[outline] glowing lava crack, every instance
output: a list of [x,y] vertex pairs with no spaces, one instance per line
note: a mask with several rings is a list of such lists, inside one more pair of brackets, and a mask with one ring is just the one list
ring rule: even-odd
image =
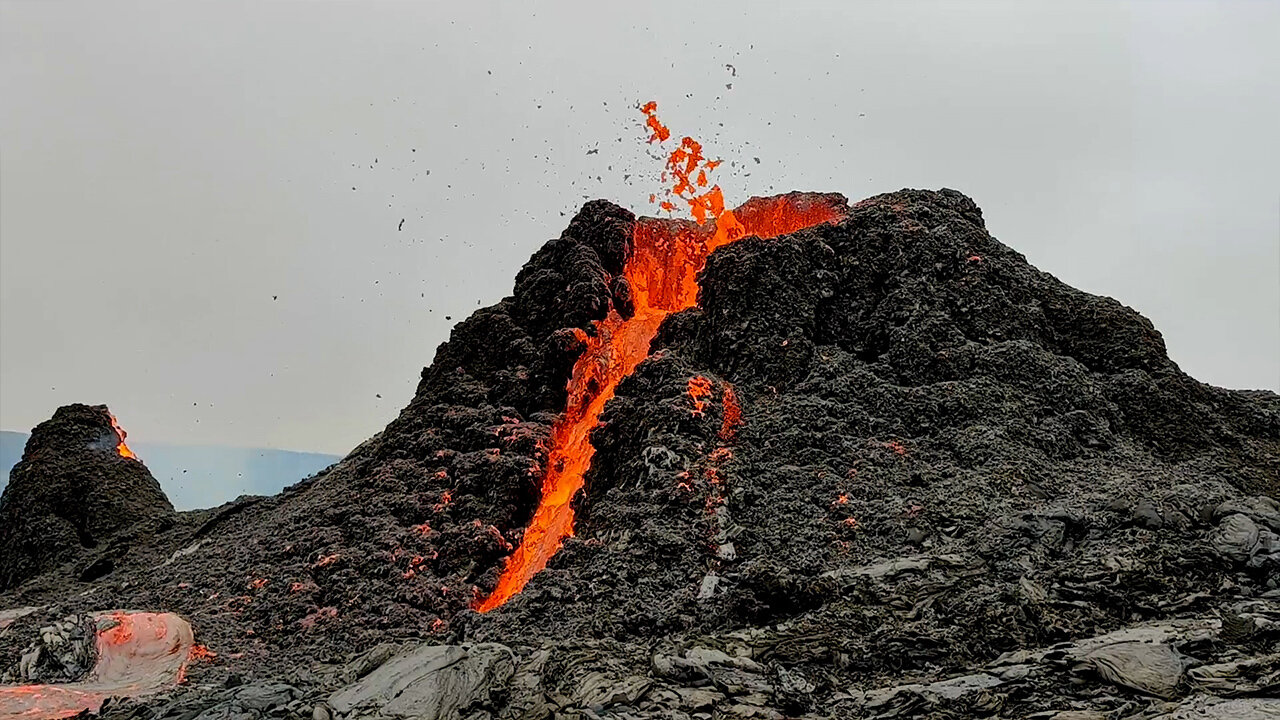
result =
[[[539,505],[518,549],[511,555],[494,591],[476,607],[483,613],[500,606],[522,590],[532,576],[541,571],[573,531],[573,512],[569,502],[582,486],[594,454],[589,435],[620,382],[648,356],[650,345],[661,323],[669,314],[696,306],[698,289],[696,278],[712,250],[747,236],[774,238],[821,224],[839,221],[845,214],[842,202],[833,196],[800,193],[754,200],[733,211],[725,210],[719,186],[698,192],[709,184],[707,173],[719,163],[704,160],[698,143],[686,137],[669,158],[663,180],[673,180],[672,195],[684,200],[700,223],[641,217],[635,227],[632,252],[624,268],[635,306],[634,314],[625,320],[612,309],[606,318],[596,323],[594,336],[581,333],[587,347],[575,363],[568,386],[568,402],[562,418],[552,427],[552,445]],[[656,105],[649,103],[642,108],[654,133],[651,143],[668,139],[669,131],[656,118]],[[676,206],[669,200],[662,200],[661,208],[671,211]]]

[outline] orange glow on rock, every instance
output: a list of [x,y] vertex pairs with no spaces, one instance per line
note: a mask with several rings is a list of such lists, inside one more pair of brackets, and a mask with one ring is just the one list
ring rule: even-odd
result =
[[340,553],[334,553],[326,556],[323,556],[317,560],[313,567],[320,568],[331,565],[340,559]]
[[[614,396],[618,383],[648,357],[651,342],[663,320],[670,314],[696,306],[698,294],[697,276],[713,249],[750,235],[768,239],[844,218],[845,208],[830,196],[795,194],[751,201],[734,211],[726,209],[719,185],[698,194],[709,182],[707,174],[721,163],[704,159],[701,145],[687,136],[668,158],[665,179],[674,179],[674,185],[665,195],[684,199],[697,222],[640,217],[635,227],[632,252],[623,271],[631,289],[635,312],[625,320],[612,309],[606,318],[595,323],[594,333],[578,335],[587,345],[575,364],[568,385],[566,410],[552,428],[549,459],[541,490],[541,501],[516,550],[510,556],[493,592],[475,607],[482,613],[499,607],[522,590],[532,576],[541,571],[573,531],[572,497],[580,490],[595,451],[588,438],[607,402]],[[665,141],[671,131],[657,119],[655,101],[641,106],[653,142]],[[739,408],[722,430],[731,436],[741,419]],[[737,408],[736,396],[726,396],[726,404]]]
[[691,414],[695,416],[700,416],[704,414],[704,410],[707,403],[706,398],[710,397],[712,393],[712,385],[710,380],[702,376],[698,376],[689,379],[687,386],[687,394],[693,402],[694,407]]
[[116,448],[119,455],[126,458],[136,459],[136,456],[127,445],[125,441],[127,434],[119,424],[115,416],[111,413],[110,418],[112,427],[118,437],[119,441]]
[[730,442],[736,439],[737,432],[742,423],[741,409],[735,391],[731,385],[726,384],[722,397],[723,413],[722,425],[718,435],[719,439],[725,442]]
[[189,656],[189,661],[197,661],[210,662],[217,657],[217,653],[210,651],[205,645],[197,644],[192,646]]

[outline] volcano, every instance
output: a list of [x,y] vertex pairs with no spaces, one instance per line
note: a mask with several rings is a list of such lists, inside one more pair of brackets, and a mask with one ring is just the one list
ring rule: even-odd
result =
[[[70,405],[58,409],[52,418],[33,429],[21,461],[12,469],[10,482],[0,498],[0,591],[79,556],[82,550],[95,548],[114,535],[148,521],[160,522],[172,515],[174,509],[153,476],[128,447],[123,429],[105,406]],[[98,567],[82,569],[88,575],[106,570],[111,557],[103,556]]]
[[[797,193],[753,200],[728,212],[697,190],[707,223],[641,217],[604,200],[591,201],[519,271],[512,295],[457,324],[397,419],[334,466],[272,497],[246,497],[215,509],[144,518],[24,574],[0,596],[0,609],[24,609],[0,634],[0,664],[16,663],[49,622],[119,607],[180,615],[217,659],[190,667],[181,687],[100,708],[105,717],[230,716],[501,718],[594,717],[1092,717],[1276,711],[1280,643],[1280,396],[1207,386],[1180,372],[1150,321],[1114,300],[1069,288],[987,233],[981,209],[961,192],[904,190],[850,204],[838,194]],[[85,575],[83,568],[110,560],[110,573]],[[110,463],[136,463],[111,446]],[[27,517],[6,495],[4,511]]]

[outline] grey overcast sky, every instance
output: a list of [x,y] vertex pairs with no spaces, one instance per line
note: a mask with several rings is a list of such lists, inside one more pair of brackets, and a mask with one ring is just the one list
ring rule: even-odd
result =
[[518,267],[588,197],[606,197],[643,213],[659,167],[642,141],[635,104],[653,98],[673,132],[697,137],[727,164],[717,172],[729,200],[794,189],[841,191],[852,199],[906,187],[960,189],[982,205],[993,233],[1041,268],[1086,291],[1113,296],[1153,319],[1181,367],[1199,380],[1234,388],[1280,387],[1280,2],[1048,2],[746,2],[424,2],[94,2],[0,0],[0,428],[25,431],[68,402],[108,403],[135,440],[345,451],[382,428],[410,398],[419,372],[459,318],[508,294]]

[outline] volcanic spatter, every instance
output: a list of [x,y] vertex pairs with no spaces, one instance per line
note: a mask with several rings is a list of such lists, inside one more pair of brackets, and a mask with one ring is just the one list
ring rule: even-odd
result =
[[[847,205],[837,196],[796,195],[750,201],[732,212],[745,228],[816,209],[769,240],[745,235],[708,253],[712,224],[642,218],[606,201],[591,201],[520,270],[511,296],[458,322],[397,419],[337,464],[271,498],[242,498],[217,509],[174,514],[171,527],[144,537],[121,533],[85,554],[112,555],[116,569],[100,581],[50,572],[0,595],[0,607],[58,606],[58,613],[88,614],[106,607],[145,607],[180,613],[221,660],[193,669],[193,687],[153,714],[194,716],[216,703],[230,674],[274,680],[320,663],[339,678],[354,652],[369,663],[395,641],[463,660],[479,641],[491,661],[475,703],[495,716],[544,717],[551,697],[564,714],[597,707],[606,695],[617,717],[671,718],[715,703],[757,715],[859,716],[921,706],[926,714],[1023,716],[1068,707],[1127,713],[1134,697],[1095,675],[1068,678],[1103,634],[1208,629],[1178,647],[1215,672],[1202,683],[1175,661],[1170,694],[1221,692],[1228,664],[1236,668],[1230,692],[1258,692],[1279,635],[1268,609],[1280,575],[1279,400],[1273,393],[1216,389],[1189,378],[1170,360],[1152,323],[1121,303],[1067,287],[988,234],[978,205],[959,192],[907,190]],[[476,614],[520,548],[555,547],[554,532],[529,530],[537,513],[564,519],[572,509],[572,534],[542,571],[497,611]],[[590,413],[599,414],[584,430],[590,457],[574,501],[545,503],[559,434]],[[13,664],[47,619],[33,613],[0,634],[0,664]],[[951,679],[961,672],[984,683],[953,701]],[[331,697],[333,688],[296,674],[305,697]],[[121,464],[115,433],[103,429],[102,456]],[[631,320],[635,342],[615,342]]]

